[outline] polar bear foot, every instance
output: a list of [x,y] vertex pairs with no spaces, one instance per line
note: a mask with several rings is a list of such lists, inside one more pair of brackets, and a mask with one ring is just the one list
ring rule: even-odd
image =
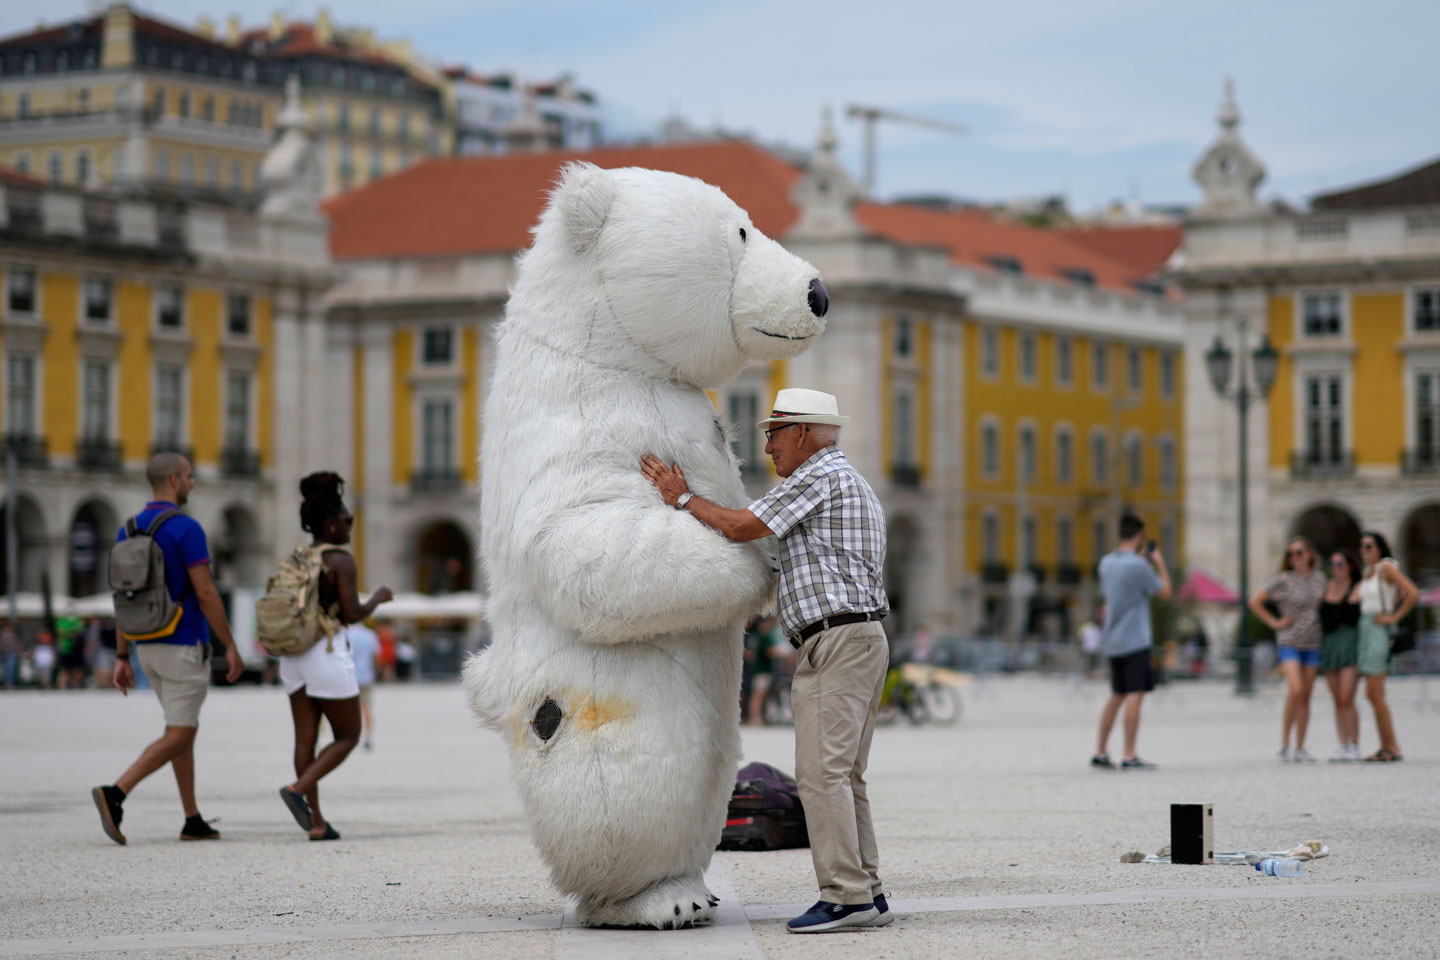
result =
[[634,896],[623,900],[609,901],[582,898],[577,907],[577,919],[584,925],[594,927],[638,927],[660,929],[676,929],[714,921],[718,899],[709,893],[700,874],[662,880]]

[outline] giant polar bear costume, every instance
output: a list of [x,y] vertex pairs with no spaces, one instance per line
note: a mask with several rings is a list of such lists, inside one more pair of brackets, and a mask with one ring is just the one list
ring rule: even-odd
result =
[[765,541],[731,543],[686,513],[667,507],[639,469],[643,453],[681,463],[696,494],[732,508],[748,503],[724,430],[704,390],[731,381],[748,361],[795,356],[823,331],[826,294],[816,269],[756,230],[746,213],[717,188],[687,176],[636,168],[610,170],[574,163],[565,168],[520,263],[503,322],[497,330],[495,373],[484,409],[481,530],[493,643],[464,667],[464,685],[473,712],[505,737],[535,843],[559,889],[577,898],[579,920],[590,925],[676,927],[714,919],[714,902],[702,881],[721,831],[739,757],[738,705],[743,623],[773,602],[776,573]]

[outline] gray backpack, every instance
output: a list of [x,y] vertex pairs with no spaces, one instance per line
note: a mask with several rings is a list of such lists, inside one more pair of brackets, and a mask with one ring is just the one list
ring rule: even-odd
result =
[[112,590],[117,628],[131,640],[154,639],[172,634],[178,622],[179,606],[172,597],[165,580],[165,555],[153,536],[165,522],[183,512],[177,509],[168,509],[156,516],[144,531],[139,528],[136,517],[129,518],[125,525],[126,538],[112,548],[109,569],[109,583]]

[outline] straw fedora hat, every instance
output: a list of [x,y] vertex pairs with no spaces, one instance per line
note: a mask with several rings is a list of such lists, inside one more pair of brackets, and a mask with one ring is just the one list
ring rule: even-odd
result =
[[770,417],[758,422],[757,427],[763,428],[770,424],[795,422],[843,426],[849,422],[849,418],[838,415],[838,405],[835,396],[818,391],[801,388],[787,388],[779,391],[775,399]]

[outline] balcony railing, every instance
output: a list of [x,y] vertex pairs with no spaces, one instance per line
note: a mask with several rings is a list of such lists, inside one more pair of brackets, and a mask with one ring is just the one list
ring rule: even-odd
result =
[[159,453],[174,453],[182,456],[193,464],[193,451],[191,447],[175,443],[171,443],[161,440],[157,440],[152,444],[151,451],[152,456]]
[[1317,479],[1352,476],[1355,471],[1353,451],[1319,450],[1296,450],[1291,452],[1291,477],[1299,479]]
[[222,473],[227,476],[234,477],[257,477],[260,473],[260,457],[259,452],[241,447],[228,447],[221,450],[220,462]]
[[458,489],[462,482],[459,470],[454,468],[422,467],[412,472],[411,479],[411,486],[413,490],[422,491],[441,491]]
[[1007,583],[1009,578],[1009,569],[1006,564],[998,562],[983,562],[980,568],[980,578],[983,585],[1003,585]]
[[1435,475],[1440,472],[1440,448],[1432,447],[1424,447],[1403,450],[1401,454],[1402,474],[1409,476]]
[[76,465],[83,470],[98,471],[119,471],[122,466],[122,452],[120,443],[103,438],[82,438],[77,442],[76,455]]
[[6,453],[13,451],[19,466],[32,467],[42,467],[48,465],[48,444],[46,438],[31,434],[12,434],[6,433],[0,441]]
[[893,464],[890,471],[892,484],[897,487],[913,489],[920,487],[921,481],[920,468],[912,464]]
[[1065,586],[1075,586],[1080,584],[1082,580],[1082,571],[1079,565],[1071,563],[1061,563],[1056,566],[1056,583]]
[[1047,570],[1043,565],[1031,563],[1025,567],[1035,584],[1042,584],[1046,581],[1047,575]]

